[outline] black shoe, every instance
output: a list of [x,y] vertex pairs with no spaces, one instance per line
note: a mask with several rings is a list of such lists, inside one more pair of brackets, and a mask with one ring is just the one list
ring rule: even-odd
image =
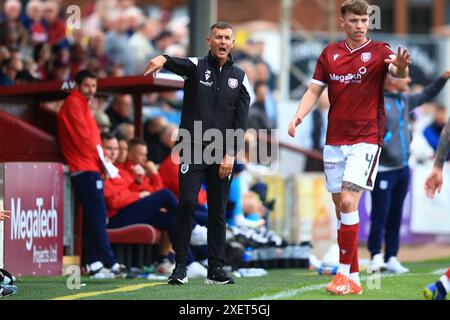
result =
[[205,284],[212,285],[216,285],[233,284],[235,283],[233,279],[234,278],[229,277],[222,267],[210,267],[209,269],[208,267],[207,279],[205,280]]
[[177,264],[171,275],[168,280],[168,284],[184,284],[188,282],[187,273],[187,269],[185,265],[181,264]]

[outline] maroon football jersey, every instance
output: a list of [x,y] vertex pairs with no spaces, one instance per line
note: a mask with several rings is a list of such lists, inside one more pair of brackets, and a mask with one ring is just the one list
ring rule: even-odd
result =
[[345,41],[331,44],[324,49],[317,62],[312,82],[324,86],[328,86],[328,92],[330,104],[326,142],[329,145],[343,145],[356,144],[361,142],[382,145],[385,128],[385,120],[383,90],[384,82],[388,67],[384,60],[394,54],[389,45],[385,43],[368,40],[366,43],[352,50]]

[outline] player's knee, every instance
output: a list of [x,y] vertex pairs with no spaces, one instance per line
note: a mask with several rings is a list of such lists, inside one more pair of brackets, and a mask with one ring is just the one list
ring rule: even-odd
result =
[[356,200],[350,195],[341,195],[339,207],[341,212],[351,212],[355,210],[357,205]]

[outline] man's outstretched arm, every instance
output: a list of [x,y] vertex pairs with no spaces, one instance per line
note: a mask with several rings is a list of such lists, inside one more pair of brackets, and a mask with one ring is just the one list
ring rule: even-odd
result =
[[144,76],[146,76],[159,73],[163,67],[164,68],[180,76],[183,76],[188,78],[192,76],[196,69],[198,62],[198,58],[179,58],[171,57],[167,55],[160,55],[150,60],[144,72]]

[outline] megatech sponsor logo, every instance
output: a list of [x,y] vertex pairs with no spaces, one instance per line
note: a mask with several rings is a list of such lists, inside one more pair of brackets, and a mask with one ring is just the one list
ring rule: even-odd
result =
[[58,222],[57,211],[55,208],[55,201],[52,195],[50,208],[44,209],[44,199],[38,196],[35,201],[36,205],[36,208],[26,208],[22,209],[22,202],[20,196],[17,199],[11,198],[11,240],[26,240],[25,244],[28,251],[31,251],[34,239],[45,238],[56,238],[58,235]]
[[338,82],[347,84],[350,83],[361,83],[362,81],[363,75],[367,73],[367,68],[365,67],[361,67],[358,71],[358,72],[353,74],[349,73],[345,75],[331,74],[330,75],[330,80],[334,81],[338,81]]

